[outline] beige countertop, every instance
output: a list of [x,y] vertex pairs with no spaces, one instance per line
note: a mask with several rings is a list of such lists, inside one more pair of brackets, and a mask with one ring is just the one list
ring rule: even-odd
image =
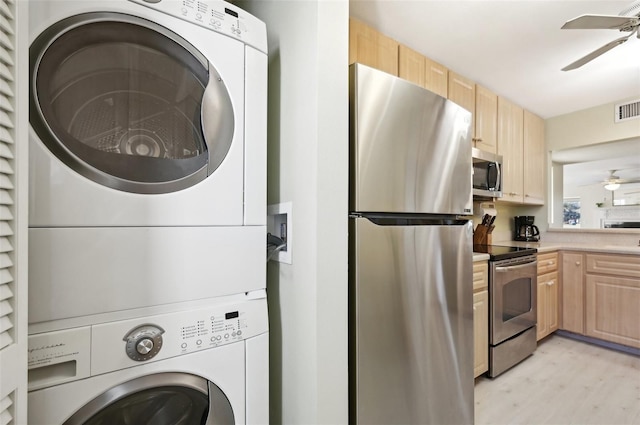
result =
[[[527,247],[536,248],[539,253],[551,252],[559,250],[569,250],[625,254],[637,255],[640,256],[640,246],[630,245],[601,245],[590,243],[568,243],[546,242],[529,242],[507,241],[503,241],[499,242],[494,242],[493,245]],[[474,261],[479,261],[475,259],[475,255],[474,253]]]

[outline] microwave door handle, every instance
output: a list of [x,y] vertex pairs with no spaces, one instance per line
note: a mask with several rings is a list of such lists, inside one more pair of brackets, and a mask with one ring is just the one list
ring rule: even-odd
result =
[[500,191],[502,190],[501,183],[502,182],[501,177],[501,167],[499,162],[496,162],[497,178],[495,187],[495,191]]

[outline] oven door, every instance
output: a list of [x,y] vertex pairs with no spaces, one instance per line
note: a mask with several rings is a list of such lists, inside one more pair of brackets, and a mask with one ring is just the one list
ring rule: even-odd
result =
[[526,259],[514,259],[491,262],[490,289],[491,298],[490,309],[491,320],[490,333],[491,344],[496,345],[536,325],[537,321],[537,262],[533,256]]

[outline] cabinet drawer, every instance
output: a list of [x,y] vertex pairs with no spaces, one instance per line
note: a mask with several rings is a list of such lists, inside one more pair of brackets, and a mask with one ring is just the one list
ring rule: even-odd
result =
[[551,253],[538,254],[537,259],[538,263],[537,268],[537,274],[540,275],[555,271],[558,269],[558,252],[553,252]]
[[488,288],[488,262],[484,261],[473,263],[473,288],[474,292]]
[[640,277],[640,257],[638,256],[610,255],[600,254],[586,254],[586,269],[587,273],[607,274],[610,275],[628,277]]

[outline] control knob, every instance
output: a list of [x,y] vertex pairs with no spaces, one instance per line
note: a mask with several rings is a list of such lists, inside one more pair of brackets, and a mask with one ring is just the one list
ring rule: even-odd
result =
[[154,325],[147,324],[135,328],[128,332],[123,339],[126,343],[125,350],[128,357],[135,361],[146,361],[156,356],[162,347],[163,339],[162,340],[163,329]]

